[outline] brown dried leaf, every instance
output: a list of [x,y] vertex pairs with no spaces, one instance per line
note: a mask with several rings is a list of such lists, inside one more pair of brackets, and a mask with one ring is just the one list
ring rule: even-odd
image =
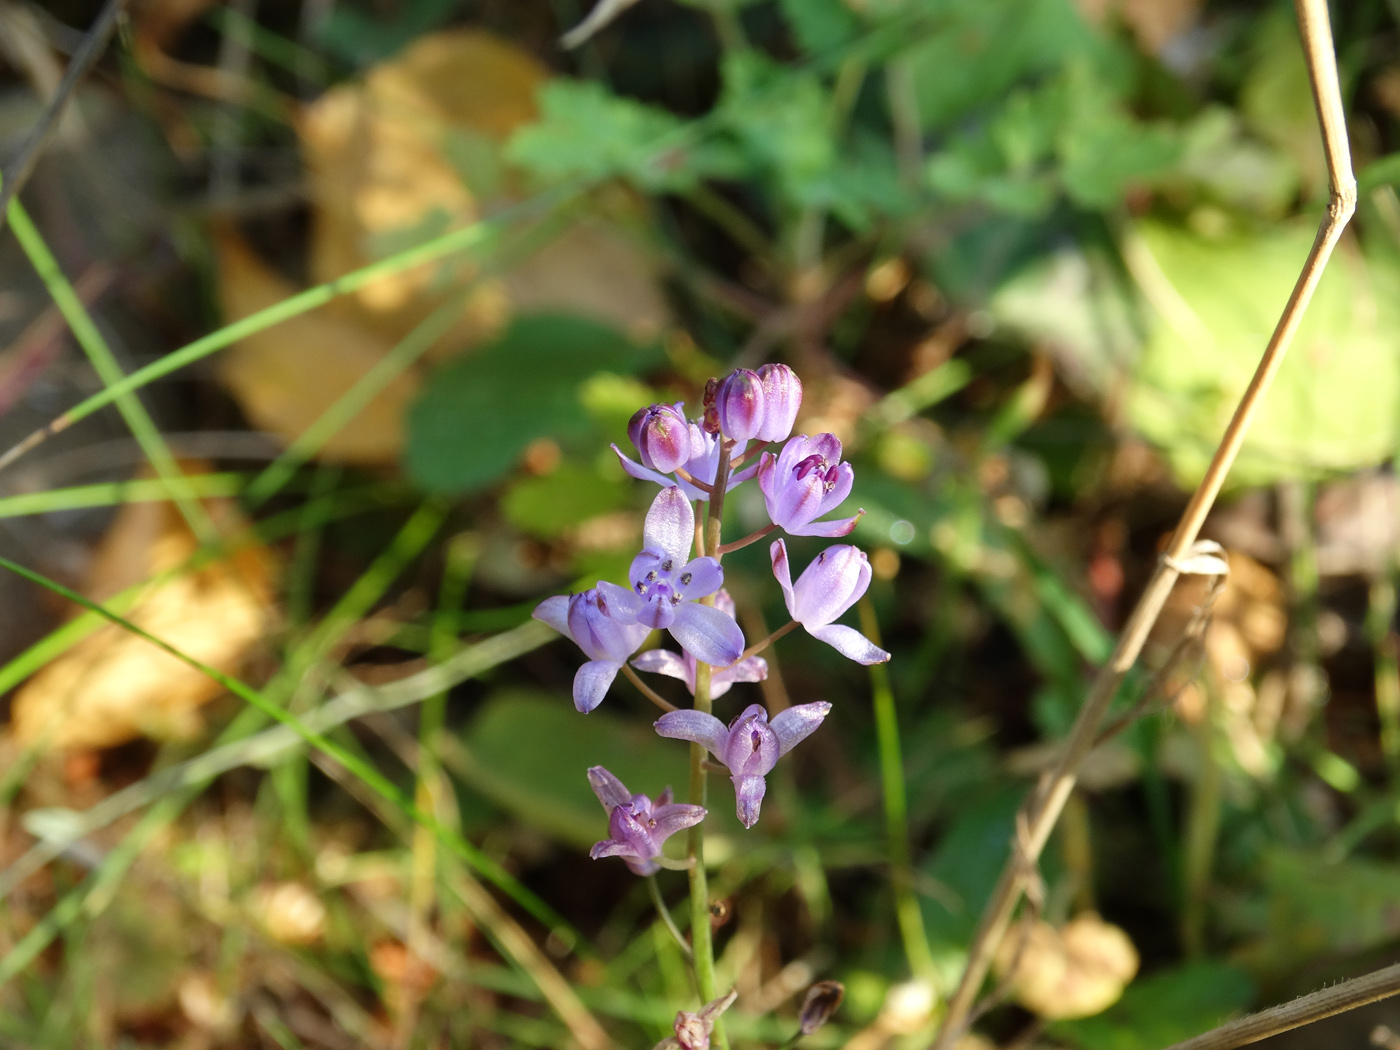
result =
[[[117,625],[105,625],[84,639],[28,680],[15,696],[12,718],[19,742],[64,749],[109,747],[143,735],[158,739],[187,738],[200,730],[198,708],[222,692],[218,683]],[[272,622],[274,558],[264,546],[245,546],[229,558],[154,584],[125,616],[135,624],[197,660],[233,674]],[[199,545],[173,503],[131,503],[121,510],[97,551],[84,592],[99,602],[141,581],[181,566]],[[227,536],[244,524],[231,500],[210,500],[205,505]]]

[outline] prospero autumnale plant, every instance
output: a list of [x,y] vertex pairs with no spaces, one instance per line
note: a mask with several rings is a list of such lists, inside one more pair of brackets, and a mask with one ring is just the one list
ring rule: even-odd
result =
[[[739,369],[707,384],[701,415],[687,419],[682,402],[641,407],[627,428],[638,459],[613,446],[628,474],[661,486],[645,518],[642,548],[631,563],[625,584],[606,580],[579,594],[546,598],[533,614],[575,642],[588,658],[575,675],[572,698],[581,714],[595,710],[621,671],[666,712],[653,724],[659,737],[690,742],[689,801],[674,803],[670,785],[629,785],[599,765],[582,771],[608,814],[609,837],[593,846],[592,858],[621,858],[636,875],[650,876],[663,866],[688,870],[690,887],[690,954],[699,1001],[710,1004],[698,1013],[678,1013],[675,1037],[664,1043],[693,1049],[725,1044],[718,1011],[731,1000],[716,988],[704,846],[708,762],[729,772],[740,824],[750,830],[760,818],[767,775],[795,745],[818,730],[833,705],[818,697],[776,712],[752,702],[726,721],[713,712],[713,702],[733,688],[765,679],[768,667],[758,654],[799,625],[850,659],[866,665],[888,661],[889,655],[852,627],[834,623],[867,591],[872,575],[866,553],[847,543],[822,551],[793,583],[784,539],[771,542],[772,570],[793,620],[747,648],[725,585],[724,554],[761,540],[780,529],[791,535],[834,538],[849,535],[861,515],[818,521],[838,509],[850,493],[854,475],[834,434],[792,434],[802,397],[802,383],[791,367],[769,363],[756,370]],[[734,487],[757,478],[771,523],[734,543],[721,543],[723,499]],[[693,708],[676,709],[643,683],[636,670],[680,678],[693,696]],[[666,838],[688,828],[685,858],[669,858],[662,852]],[[681,651],[659,648],[637,653],[654,630],[665,630]]]

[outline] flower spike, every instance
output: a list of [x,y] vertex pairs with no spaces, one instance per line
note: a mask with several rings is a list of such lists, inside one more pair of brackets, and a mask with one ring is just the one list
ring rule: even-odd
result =
[[[648,672],[666,675],[683,681],[692,695],[695,691],[696,658],[687,651],[679,654],[663,649],[654,649],[638,654],[631,662],[633,667]],[[768,664],[762,657],[752,656],[728,666],[714,667],[711,677],[711,698],[715,699],[727,693],[734,682],[758,682],[767,678]],[[735,614],[735,605],[728,592],[722,588],[716,595],[715,608],[732,618]]]

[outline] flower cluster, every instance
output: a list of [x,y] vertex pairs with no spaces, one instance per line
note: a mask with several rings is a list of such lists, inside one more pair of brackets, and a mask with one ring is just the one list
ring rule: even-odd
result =
[[[769,773],[784,754],[817,730],[832,708],[825,700],[799,704],[773,714],[753,703],[726,724],[709,711],[710,703],[736,684],[763,681],[769,665],[756,653],[796,625],[861,665],[883,662],[890,656],[854,628],[834,622],[863,596],[872,580],[868,558],[858,547],[841,543],[822,550],[793,583],[786,542],[779,537],[769,548],[773,571],[792,621],[749,649],[725,584],[721,555],[780,529],[790,536],[835,538],[850,535],[863,513],[832,518],[851,493],[855,475],[835,434],[792,434],[802,400],[802,383],[787,365],[767,364],[756,370],[740,369],[707,384],[701,415],[687,419],[684,402],[654,404],[635,413],[627,428],[637,459],[612,446],[629,476],[661,486],[645,518],[642,548],[631,563],[626,585],[603,580],[582,593],[545,599],[533,614],[575,642],[588,658],[575,675],[572,698],[581,713],[596,709],[621,671],[667,711],[653,724],[659,736],[698,744],[730,772],[739,820],[747,829],[757,823]],[[669,835],[702,822],[707,812],[699,805],[674,803],[669,787],[655,800],[630,792],[610,771],[595,765],[587,778],[608,815],[610,837],[593,847],[592,857],[621,856],[636,874],[651,874],[666,862],[661,848]],[[718,528],[725,493],[756,476],[771,523],[743,540],[720,546]],[[695,710],[676,710],[635,676],[638,670],[680,679],[696,699]],[[653,631],[667,630],[681,651],[657,648],[637,653]],[[703,539],[696,529],[697,509],[704,503],[710,525]]]

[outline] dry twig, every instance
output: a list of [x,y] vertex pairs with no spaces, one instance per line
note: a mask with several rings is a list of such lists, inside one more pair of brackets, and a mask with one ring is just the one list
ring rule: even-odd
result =
[[[1254,374],[1200,484],[1186,508],[1167,549],[1080,710],[1046,791],[1034,793],[1028,802],[1029,836],[1023,850],[1032,863],[1039,857],[1076,782],[1079,769],[1098,736],[1099,726],[1124,677],[1130,672],[1180,573],[1178,567],[1194,542],[1292,340],[1328,260],[1356,206],[1356,183],[1352,169],[1326,0],[1295,0],[1314,98],[1320,120],[1331,191],[1328,206],[1305,264]],[[1026,885],[1025,866],[1018,850],[1013,852],[982,915],[959,986],[951,997],[942,1027],[933,1044],[934,1050],[949,1050],[966,1026],[968,1015]]]

